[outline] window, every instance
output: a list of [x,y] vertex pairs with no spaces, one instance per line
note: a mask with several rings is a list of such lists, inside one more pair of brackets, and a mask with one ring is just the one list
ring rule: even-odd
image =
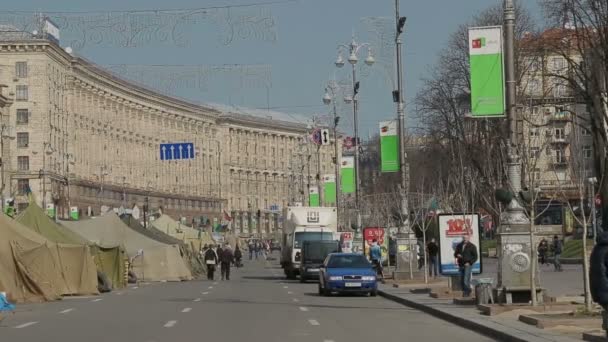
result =
[[582,136],[589,136],[591,135],[591,131],[590,130],[586,128],[582,128],[582,133],[581,131]]
[[27,148],[29,145],[29,133],[25,132],[18,132],[17,135],[17,147],[20,148]]
[[566,162],[566,157],[564,151],[561,149],[556,149],[555,152],[555,162],[558,163],[562,164]]
[[553,97],[557,98],[566,96],[567,90],[566,86],[562,84],[556,84],[553,89]]
[[537,72],[541,70],[541,63],[540,58],[534,57],[529,59],[529,71],[532,72]]
[[540,82],[537,80],[531,80],[529,83],[529,94],[535,95],[539,93],[540,89]]
[[589,159],[593,158],[592,157],[592,147],[589,145],[584,145],[583,147],[582,145],[582,150],[584,158]]
[[565,133],[563,128],[556,128],[555,131],[555,139],[558,140],[564,140],[565,138]]
[[17,109],[16,115],[16,123],[19,125],[23,125],[28,124],[29,120],[29,113],[28,109]]
[[538,137],[539,135],[539,129],[536,127],[531,127],[530,130],[530,136],[534,137]]
[[16,62],[15,66],[16,68],[15,74],[17,78],[26,78],[28,75],[28,71],[27,62]]
[[540,148],[538,147],[531,147],[530,150],[530,158],[535,159],[539,157],[540,155]]
[[17,158],[18,166],[18,170],[21,171],[29,171],[29,157],[27,156],[18,156]]
[[539,168],[534,168],[532,172],[532,176],[534,181],[539,181],[541,177],[541,172]]
[[19,195],[25,195],[29,193],[30,192],[29,181],[28,179],[19,179],[17,182],[17,190]]
[[19,101],[27,101],[29,97],[28,94],[28,86],[26,85],[17,85],[16,88],[16,100]]
[[565,68],[565,59],[561,57],[555,57],[557,58],[553,58],[553,69],[556,71],[560,71]]

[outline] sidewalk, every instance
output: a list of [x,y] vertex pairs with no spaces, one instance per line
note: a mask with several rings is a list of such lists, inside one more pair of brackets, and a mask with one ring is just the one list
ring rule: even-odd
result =
[[[549,341],[564,342],[580,341],[580,339],[570,338],[558,333],[540,329],[518,321],[516,315],[514,318],[512,313],[507,313],[495,316],[483,316],[475,306],[453,304],[452,299],[436,299],[432,298],[427,294],[412,294],[409,289],[399,288],[395,288],[387,284],[379,286],[379,294],[386,298],[424,312],[462,327],[501,341],[534,342],[545,342]],[[508,318],[503,315],[510,315]]]

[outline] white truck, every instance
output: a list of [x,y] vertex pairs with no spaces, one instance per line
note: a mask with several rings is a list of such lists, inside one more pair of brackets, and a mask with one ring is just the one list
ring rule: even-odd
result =
[[304,241],[327,240],[339,240],[339,235],[337,232],[337,212],[335,207],[288,207],[284,209],[283,216],[283,231],[281,243],[282,247],[281,253],[281,265],[287,278],[294,279],[299,272],[301,257],[301,249]]

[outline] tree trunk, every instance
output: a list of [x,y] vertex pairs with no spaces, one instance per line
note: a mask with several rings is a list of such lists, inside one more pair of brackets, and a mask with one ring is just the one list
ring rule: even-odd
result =
[[529,232],[530,240],[531,261],[530,268],[530,284],[531,298],[532,306],[537,306],[538,302],[537,299],[536,276],[537,254],[536,244],[534,240],[534,227],[535,215],[534,201],[530,211],[530,234]]
[[[592,308],[592,304],[590,288],[589,269],[589,260],[587,250],[587,231],[588,233],[587,224],[587,219],[586,215],[584,211],[584,201],[582,195],[580,198],[580,207],[582,212],[583,218],[583,252],[583,274],[584,288],[585,312],[591,312]],[[594,203],[591,204],[594,205]]]
[[426,285],[428,282],[428,263],[426,249],[426,238],[427,226],[423,224],[423,228],[422,232],[423,236],[423,241],[422,252],[424,256],[424,279]]

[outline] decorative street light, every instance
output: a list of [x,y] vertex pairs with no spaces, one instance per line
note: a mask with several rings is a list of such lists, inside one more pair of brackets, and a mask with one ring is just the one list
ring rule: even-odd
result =
[[359,154],[358,115],[358,100],[357,95],[359,91],[359,83],[356,77],[356,65],[359,61],[358,54],[361,48],[367,48],[367,56],[364,61],[366,65],[371,66],[376,62],[372,52],[370,44],[366,43],[357,43],[353,37],[351,43],[347,45],[342,44],[338,46],[338,55],[335,64],[339,69],[345,65],[343,56],[342,55],[343,51],[348,51],[349,56],[347,61],[351,64],[352,70],[352,98],[347,99],[345,96],[345,102],[349,103],[353,101],[354,142],[355,140],[355,163],[354,167],[355,181],[355,208],[357,215],[357,231],[360,231],[361,227],[360,198]]

